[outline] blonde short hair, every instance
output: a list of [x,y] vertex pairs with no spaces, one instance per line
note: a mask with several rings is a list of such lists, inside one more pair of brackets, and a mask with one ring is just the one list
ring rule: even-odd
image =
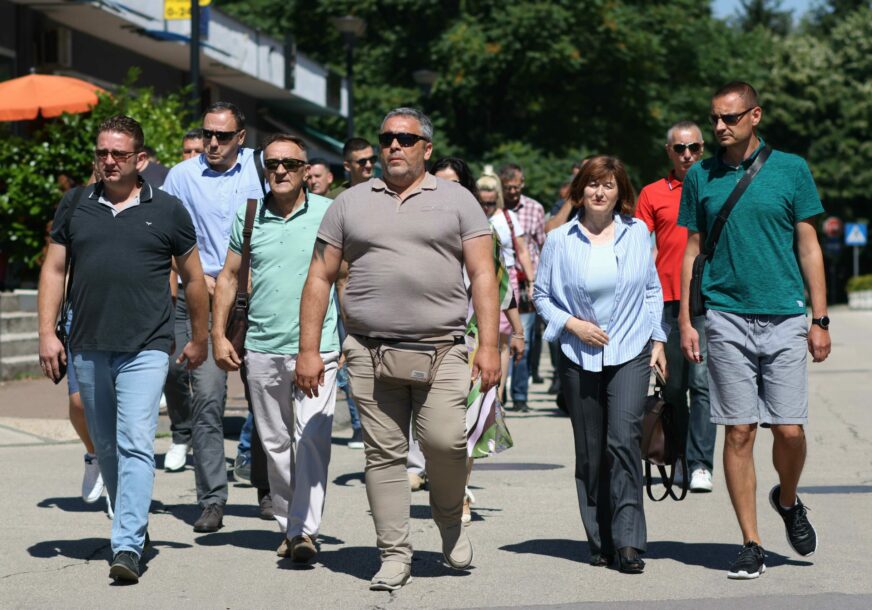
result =
[[496,192],[496,201],[498,209],[504,209],[504,202],[501,182],[498,177],[486,173],[477,180],[476,185],[480,193],[483,192]]

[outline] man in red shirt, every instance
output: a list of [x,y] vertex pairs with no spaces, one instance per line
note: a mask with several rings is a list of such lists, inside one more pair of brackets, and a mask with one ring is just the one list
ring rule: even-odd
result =
[[[667,133],[666,152],[674,167],[668,176],[644,187],[640,193],[635,215],[645,222],[649,230],[655,234],[657,251],[656,264],[664,295],[664,318],[671,326],[666,349],[669,376],[664,392],[664,398],[678,409],[683,424],[688,429],[686,454],[691,475],[690,488],[691,492],[710,492],[712,488],[712,472],[716,427],[710,420],[708,377],[705,364],[689,363],[681,354],[679,329],[677,324],[680,296],[680,278],[684,252],[688,236],[686,228],[677,225],[683,180],[689,168],[702,157],[704,147],[701,131],[695,123],[684,120],[672,126]],[[704,316],[692,320],[701,337],[704,337]],[[705,359],[705,343],[701,338],[701,350]],[[690,391],[690,408],[688,413],[687,391]]]

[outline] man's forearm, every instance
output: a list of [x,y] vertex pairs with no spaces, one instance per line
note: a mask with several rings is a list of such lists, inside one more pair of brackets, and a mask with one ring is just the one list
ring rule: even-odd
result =
[[224,337],[228,317],[234,302],[238,284],[235,274],[229,273],[225,273],[222,271],[217,278],[215,291],[212,306],[212,336]]
[[693,270],[693,265],[696,258],[699,253],[699,233],[690,235],[685,250],[683,260],[680,279],[680,301],[678,321],[679,327],[685,324],[692,324],[690,312],[690,286]]
[[44,267],[40,274],[38,290],[38,329],[40,335],[50,335],[54,333],[63,294],[64,272]]
[[813,317],[821,317],[827,313],[827,301],[825,273],[822,254],[818,245],[815,241],[814,247],[809,247],[804,251],[800,253],[800,265],[807,284],[810,297]]
[[478,321],[480,345],[498,347],[498,327],[499,311],[498,292],[495,273],[484,270],[471,279],[473,308]]
[[310,275],[304,287],[301,299],[300,314],[300,352],[318,352],[320,347],[322,327],[329,302],[331,283],[322,278]]
[[209,298],[204,279],[198,278],[188,282],[185,287],[185,296],[191,323],[192,341],[204,341],[208,340],[209,328]]

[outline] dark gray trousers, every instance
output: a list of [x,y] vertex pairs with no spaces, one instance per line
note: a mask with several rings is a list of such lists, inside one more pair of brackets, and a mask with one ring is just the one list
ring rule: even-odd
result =
[[643,413],[650,377],[650,346],[646,346],[636,358],[617,366],[605,366],[601,372],[586,371],[566,357],[562,367],[563,389],[573,428],[576,457],[575,479],[581,517],[592,554],[616,555],[616,549],[630,547],[645,551],[647,536],[642,494],[642,473],[640,444]]
[[[191,329],[184,291],[180,286],[176,306],[175,337],[177,354],[171,361],[165,391],[171,420],[175,423],[174,412],[181,424],[189,412],[190,424],[190,441],[193,448],[194,466],[198,503],[203,507],[212,504],[226,504],[228,496],[223,427],[223,417],[226,399],[226,373],[217,366],[212,355],[210,340],[207,360],[199,368],[189,371],[174,361],[191,337]],[[176,442],[175,429],[172,438]]]

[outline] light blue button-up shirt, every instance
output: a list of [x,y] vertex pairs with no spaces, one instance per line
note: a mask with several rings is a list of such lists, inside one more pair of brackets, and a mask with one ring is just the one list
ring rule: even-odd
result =
[[179,198],[190,214],[197,234],[197,242],[204,273],[215,278],[223,267],[229,242],[231,230],[238,208],[250,198],[261,199],[263,194],[253,160],[253,149],[240,147],[236,164],[227,171],[219,172],[212,169],[208,164],[205,153],[177,164],[169,172],[161,189]]
[[608,324],[609,343],[603,348],[588,345],[564,328],[570,317],[595,323],[597,319],[591,298],[586,289],[585,279],[589,274],[591,243],[584,234],[578,221],[567,223],[548,234],[541,256],[534,289],[534,302],[539,313],[548,324],[542,338],[547,341],[559,341],[563,354],[587,371],[599,372],[605,366],[618,365],[637,357],[650,339],[666,342],[668,329],[662,322],[662,290],[652,255],[647,227],[642,221],[616,214],[614,250],[617,261],[617,279],[614,296],[614,305]]

